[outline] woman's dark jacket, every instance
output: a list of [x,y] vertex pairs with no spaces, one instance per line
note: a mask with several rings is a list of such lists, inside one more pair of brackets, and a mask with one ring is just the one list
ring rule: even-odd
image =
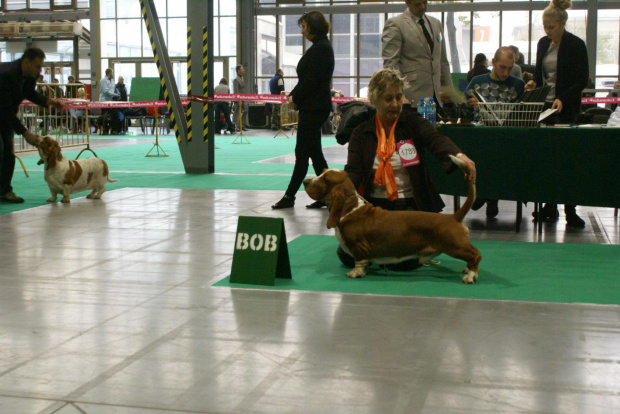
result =
[[327,36],[317,36],[312,40],[313,44],[300,59],[297,66],[298,83],[293,89],[290,94],[299,110],[314,111],[324,111],[329,112],[332,110],[331,93],[331,81],[335,63],[333,50]]
[[[581,91],[586,88],[589,76],[588,58],[587,51],[585,44],[580,38],[567,31],[565,31],[560,42],[557,61],[557,76],[555,90],[555,98],[560,100],[563,106],[562,110],[558,115],[560,122],[573,122],[580,111],[581,103]],[[543,85],[543,59],[549,48],[552,40],[546,36],[539,40],[537,48],[536,61],[536,69],[533,78],[539,88]]]
[[[424,119],[409,105],[404,105],[395,130],[395,137],[396,141],[412,139],[421,161],[418,165],[406,167],[411,180],[415,201],[420,211],[440,212],[445,206],[436,188],[431,179],[426,163],[426,148],[441,162],[443,168],[446,173],[452,172],[458,168],[447,155],[455,155],[462,151],[448,138],[440,134],[431,123]],[[374,177],[373,167],[378,143],[377,142],[375,117],[361,124],[354,130],[349,143],[347,163],[345,169],[356,188],[362,187],[361,192],[364,197],[368,198],[370,194]]]
[[467,74],[467,82],[469,83],[473,77],[491,72],[484,64],[476,64]]
[[17,134],[23,134],[26,130],[17,116],[19,106],[25,98],[35,104],[47,107],[48,99],[35,91],[36,83],[36,79],[22,76],[21,62],[21,58],[15,61],[0,64],[0,92],[3,96],[0,100],[0,124],[3,129],[10,128]]

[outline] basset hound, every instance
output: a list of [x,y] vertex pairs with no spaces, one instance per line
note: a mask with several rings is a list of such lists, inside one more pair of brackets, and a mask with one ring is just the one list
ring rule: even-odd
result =
[[52,195],[45,201],[52,202],[57,201],[57,195],[62,194],[61,202],[70,203],[70,194],[81,192],[87,190],[93,190],[86,197],[90,199],[100,199],[106,188],[107,183],[117,182],[118,180],[109,178],[109,170],[106,162],[98,158],[92,157],[81,160],[72,161],[63,156],[58,142],[50,136],[44,136],[37,145],[41,159],[37,164],[45,164],[44,171],[44,177]]
[[[347,277],[354,278],[365,277],[369,263],[384,264],[396,263],[417,258],[423,265],[439,254],[443,253],[466,262],[467,266],[464,272],[463,283],[472,284],[477,280],[479,263],[482,257],[478,249],[469,242],[469,230],[463,223],[463,219],[472,206],[476,196],[475,184],[469,180],[467,199],[458,211],[453,214],[445,214],[415,211],[388,211],[374,206],[363,199],[357,192],[346,172],[332,169],[327,169],[318,177],[305,179],[303,183],[307,193],[312,199],[326,202],[329,206],[329,215],[326,228],[335,228],[335,233],[340,245],[355,261],[355,267],[347,273]],[[460,159],[451,156],[452,161],[462,167]]]

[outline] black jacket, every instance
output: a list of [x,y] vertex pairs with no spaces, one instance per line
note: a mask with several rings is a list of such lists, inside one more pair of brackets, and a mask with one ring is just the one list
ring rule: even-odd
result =
[[298,83],[293,89],[290,94],[293,98],[293,102],[298,106],[299,110],[318,111],[324,111],[328,112],[332,111],[330,86],[335,63],[333,50],[327,36],[318,36],[313,39],[313,44],[300,59],[297,67]]
[[26,130],[17,116],[20,104],[25,99],[42,106],[47,107],[48,99],[35,91],[36,79],[22,76],[21,59],[15,61],[0,64],[0,94],[2,97],[0,100],[0,127],[4,128],[11,128],[16,134],[23,134]]
[[[462,151],[448,138],[440,134],[431,123],[424,119],[409,105],[404,105],[395,130],[395,137],[396,141],[412,139],[421,161],[418,165],[407,167],[411,181],[414,194],[414,198],[419,210],[433,212],[440,212],[445,206],[436,188],[431,179],[425,160],[426,156],[425,149],[429,150],[441,163],[446,174],[458,168],[447,155],[455,155]],[[363,196],[368,197],[371,190],[371,185],[374,179],[373,167],[378,143],[375,118],[371,119],[361,124],[354,130],[349,143],[347,163],[345,169],[356,188],[361,190]]]
[[127,93],[126,86],[123,82],[123,84],[117,83],[115,86],[115,90],[120,96],[119,100],[122,101],[127,101],[128,99]]
[[[565,30],[560,43],[558,52],[557,71],[557,77],[555,91],[555,98],[560,100],[563,106],[562,110],[558,115],[559,122],[573,122],[580,111],[581,101],[581,92],[586,87],[589,76],[588,58],[587,51],[585,44],[581,39],[569,32]],[[537,49],[536,68],[534,75],[534,80],[539,88],[543,85],[543,59],[549,48],[551,43],[549,37],[545,36],[539,40]]]

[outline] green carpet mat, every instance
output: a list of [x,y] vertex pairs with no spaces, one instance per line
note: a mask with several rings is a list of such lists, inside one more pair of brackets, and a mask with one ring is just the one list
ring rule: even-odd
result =
[[[111,171],[110,177],[120,180],[107,186],[108,191],[128,187],[155,188],[255,190],[279,190],[284,192],[289,183],[294,164],[257,162],[267,159],[294,153],[296,139],[246,136],[252,144],[233,144],[236,135],[216,136],[215,143],[220,149],[215,150],[215,174],[185,174],[181,155],[175,138],[167,137],[159,143],[169,157],[144,157],[153,148],[154,138],[150,142],[131,145],[94,149],[98,156],[106,161]],[[0,215],[43,205],[50,194],[43,176],[43,166],[37,165],[39,158],[32,153],[20,154],[30,177],[25,176],[18,162],[12,184],[15,193],[27,200],[22,204],[0,203]],[[84,147],[64,148],[63,154],[73,160]],[[323,147],[337,145],[335,138],[327,136],[322,139]],[[85,151],[80,158],[91,157],[92,153]],[[71,195],[75,198],[85,196],[88,192]],[[333,168],[343,168],[343,165],[334,165]],[[311,167],[308,174],[314,174]]]
[[292,275],[292,279],[276,279],[275,286],[231,284],[228,276],[212,286],[223,287],[286,290],[317,291],[368,294],[440,297],[548,302],[610,304],[620,304],[620,276],[617,271],[620,266],[620,246],[610,245],[472,241],[481,252],[483,257],[480,268],[478,282],[473,285],[466,285],[460,282],[465,263],[442,254],[436,258],[441,264],[420,268],[412,272],[389,272],[372,265],[367,276],[361,279],[350,279],[345,276],[348,269],[341,265],[336,255],[337,242],[334,236],[303,235],[288,244]]

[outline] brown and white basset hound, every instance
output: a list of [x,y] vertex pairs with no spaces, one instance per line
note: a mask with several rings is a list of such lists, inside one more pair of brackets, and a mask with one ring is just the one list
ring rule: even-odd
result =
[[[374,206],[363,199],[357,192],[346,172],[332,169],[327,169],[320,176],[306,179],[303,183],[306,191],[312,199],[326,202],[329,206],[328,228],[335,228],[336,237],[344,251],[351,255],[355,261],[355,266],[346,276],[352,278],[365,277],[369,263],[383,264],[396,263],[416,258],[423,264],[442,253],[464,261],[467,265],[461,282],[471,284],[477,280],[479,263],[482,257],[478,249],[469,242],[469,229],[462,223],[476,196],[475,184],[469,179],[467,199],[459,210],[453,214],[445,214],[415,211],[389,211]],[[461,160],[451,155],[453,162],[460,166]]]
[[56,140],[49,136],[44,136],[37,145],[41,159],[38,164],[45,164],[44,171],[44,177],[52,195],[45,201],[50,202],[56,201],[58,193],[63,195],[61,202],[70,203],[70,194],[81,192],[87,190],[93,190],[86,197],[90,199],[100,199],[106,188],[107,183],[117,182],[118,180],[109,178],[109,170],[106,162],[98,158],[93,157],[74,161],[68,159],[62,155],[60,146]]

